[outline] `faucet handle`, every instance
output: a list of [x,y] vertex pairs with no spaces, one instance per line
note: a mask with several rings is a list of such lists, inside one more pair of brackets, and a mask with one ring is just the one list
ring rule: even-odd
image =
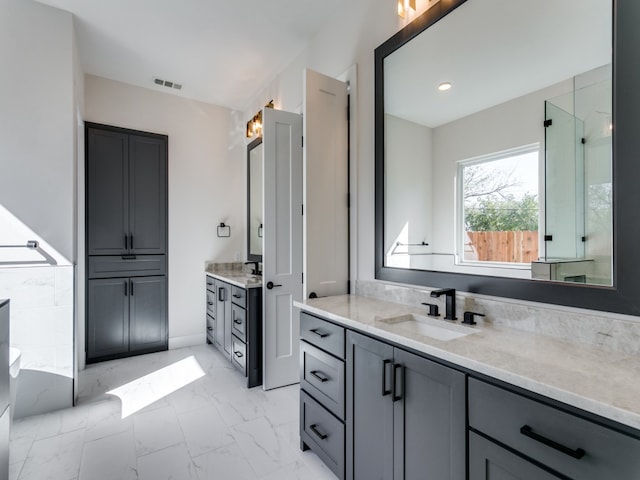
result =
[[476,325],[475,321],[474,316],[478,316],[485,317],[485,314],[477,313],[478,312],[465,311],[464,314],[464,318],[462,322],[462,324],[472,325]]
[[424,302],[421,303],[429,308],[428,316],[435,317],[439,317],[439,308],[437,304],[433,304]]

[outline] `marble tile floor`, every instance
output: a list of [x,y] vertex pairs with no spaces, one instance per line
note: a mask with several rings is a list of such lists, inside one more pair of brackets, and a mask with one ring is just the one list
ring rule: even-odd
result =
[[299,447],[298,422],[298,385],[267,391],[260,388],[247,389],[239,373],[211,346],[203,345],[91,365],[81,373],[79,399],[77,407],[17,420],[12,427],[10,450],[10,480],[228,480],[287,480],[291,479],[332,480],[336,478],[311,451],[302,452]]

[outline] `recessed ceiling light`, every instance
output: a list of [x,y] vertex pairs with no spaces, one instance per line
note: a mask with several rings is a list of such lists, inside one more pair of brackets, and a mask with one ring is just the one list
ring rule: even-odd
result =
[[450,89],[451,89],[452,85],[450,82],[444,82],[438,85],[438,90],[442,91],[446,91]]

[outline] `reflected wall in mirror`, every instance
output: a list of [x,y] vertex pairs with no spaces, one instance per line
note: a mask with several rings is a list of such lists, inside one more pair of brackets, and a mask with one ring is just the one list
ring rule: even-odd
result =
[[612,169],[612,0],[541,0],[534,2],[506,0],[469,0],[383,58],[384,147],[383,267],[608,285],[613,284]]
[[248,261],[262,261],[263,243],[263,153],[262,138],[257,138],[247,146],[247,226],[247,254]]

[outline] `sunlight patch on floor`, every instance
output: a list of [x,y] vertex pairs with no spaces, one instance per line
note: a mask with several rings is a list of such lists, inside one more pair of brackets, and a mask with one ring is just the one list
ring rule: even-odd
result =
[[192,382],[197,380],[206,374],[193,355],[182,360],[144,376],[110,391],[106,393],[121,398],[123,419],[180,389]]

